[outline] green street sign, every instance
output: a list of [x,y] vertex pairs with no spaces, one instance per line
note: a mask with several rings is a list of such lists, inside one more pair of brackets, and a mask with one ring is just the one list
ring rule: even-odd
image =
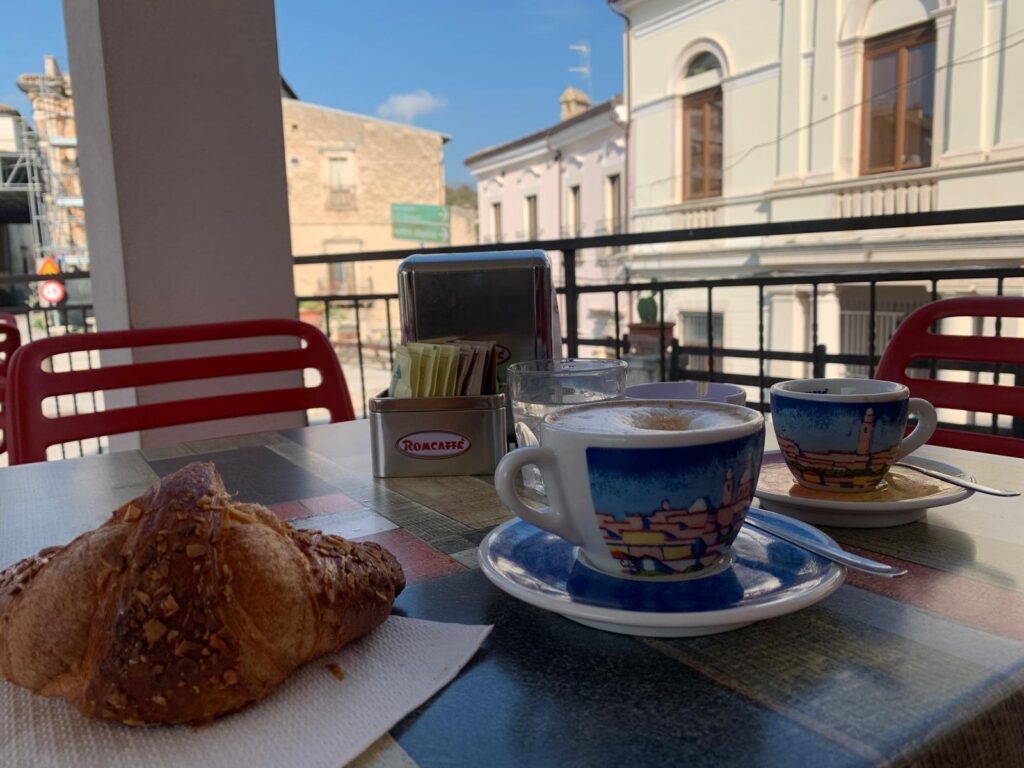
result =
[[392,220],[397,222],[412,223],[429,223],[448,224],[450,218],[448,206],[439,205],[402,204],[392,203],[391,208]]
[[449,243],[449,210],[447,206],[414,204],[399,204],[391,203],[392,236],[397,239],[442,243]]
[[421,224],[392,222],[392,236],[397,239],[447,244],[449,240],[449,232],[448,225],[432,224]]

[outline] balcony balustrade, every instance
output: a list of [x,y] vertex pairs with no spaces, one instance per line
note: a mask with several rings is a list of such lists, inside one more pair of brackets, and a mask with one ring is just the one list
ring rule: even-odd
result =
[[834,197],[834,216],[844,218],[897,214],[909,214],[934,211],[938,209],[938,181],[934,178],[914,178],[880,183],[861,183],[837,192]]
[[[893,286],[917,285],[925,300],[935,300],[952,287],[970,285],[974,291],[996,295],[1024,290],[1024,269],[1020,266],[928,266],[924,268],[787,274],[762,273],[749,276],[666,280],[655,283],[610,282],[584,285],[576,279],[577,255],[586,248],[626,250],[631,246],[733,237],[786,235],[900,227],[927,227],[1024,219],[1024,206],[720,227],[493,244],[489,250],[544,249],[562,270],[556,276],[566,355],[631,357],[627,324],[640,293],[654,290],[667,335],[660,354],[635,362],[657,380],[689,379],[730,382],[746,386],[751,406],[766,409],[768,387],[793,376],[871,375],[899,319],[879,296]],[[320,307],[314,319],[336,344],[359,414],[366,415],[366,400],[386,385],[398,336],[397,294],[392,292],[358,292],[296,296],[308,320],[311,308]],[[23,337],[27,342],[44,335],[93,330],[92,307],[88,302],[43,308],[2,300],[14,290],[32,297],[39,276],[0,276],[0,310],[22,315]],[[720,296],[740,288],[757,315],[747,345],[725,346],[711,334]],[[777,295],[787,292],[802,303],[806,327],[802,344],[771,344],[769,306]],[[691,295],[702,291],[708,338],[698,341],[682,333],[674,334],[665,299],[684,291]],[[476,245],[295,257],[295,264],[342,264],[399,260],[413,253],[477,252],[482,246]],[[823,337],[822,320],[823,297],[845,288],[856,289],[859,303],[855,310],[844,310],[848,331],[834,335],[831,348]],[[937,375],[938,370],[1000,383],[1024,381],[1024,372],[952,362],[931,366],[922,375]],[[579,305],[598,296],[610,306],[610,332],[599,339],[580,335]],[[958,428],[1003,432],[1024,432],[1021,425],[998,419],[980,425],[967,418]],[[64,282],[87,281],[90,276],[85,272],[61,275]],[[56,407],[79,409],[82,403],[58,400]],[[97,365],[97,360],[67,361],[67,365]],[[78,455],[74,446],[63,455]]]

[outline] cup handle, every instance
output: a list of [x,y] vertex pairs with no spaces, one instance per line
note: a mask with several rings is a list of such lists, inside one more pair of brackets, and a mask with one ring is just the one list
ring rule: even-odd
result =
[[[582,539],[569,517],[559,481],[557,458],[552,450],[537,445],[513,450],[502,458],[495,471],[494,483],[499,498],[513,513],[525,521],[550,532],[576,545],[583,545]],[[535,509],[525,504],[515,489],[515,482],[523,466],[534,464],[540,469],[546,494],[552,506]]]
[[916,398],[910,398],[908,404],[908,412],[917,415],[918,419],[917,425],[910,435],[906,436],[902,442],[897,452],[897,459],[903,458],[919,448],[930,439],[937,426],[937,415],[934,406],[924,399]]

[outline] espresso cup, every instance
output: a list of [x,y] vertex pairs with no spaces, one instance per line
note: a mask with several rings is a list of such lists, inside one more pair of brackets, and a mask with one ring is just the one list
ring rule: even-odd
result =
[[[515,449],[500,460],[494,480],[499,497],[517,516],[578,546],[578,558],[583,564],[615,576],[674,580],[709,570],[723,559],[739,532],[756,488],[764,442],[764,419],[759,412],[741,406],[706,401],[626,400],[592,403],[567,407],[544,417],[540,446]],[[526,505],[516,491],[515,480],[524,465],[538,466],[550,506],[538,509]]]
[[[882,482],[894,462],[916,450],[930,438],[938,424],[934,407],[925,400],[910,397],[908,388],[904,384],[870,379],[801,379],[774,384],[770,390],[772,421],[782,455],[796,482],[808,488],[831,491],[862,492],[874,489]],[[917,415],[918,424],[910,435],[904,437],[909,413]]]

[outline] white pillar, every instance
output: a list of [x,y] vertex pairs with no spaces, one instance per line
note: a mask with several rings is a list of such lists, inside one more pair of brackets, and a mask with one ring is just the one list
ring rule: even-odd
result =
[[[773,351],[790,352],[807,352],[807,318],[805,310],[793,287],[789,286],[770,287],[766,291],[766,303],[769,308],[769,338],[767,346]],[[802,363],[783,361],[770,361],[767,367],[767,375],[785,378],[800,378],[809,376],[809,366]]]
[[[817,321],[818,328],[817,339],[818,344],[825,346],[829,354],[836,354],[841,352],[841,307],[835,284],[823,284],[819,286]],[[837,374],[837,371],[826,371],[826,376]]]
[[[65,0],[64,4],[90,250],[93,295],[98,329],[140,328],[263,317],[295,317],[274,6],[272,0],[132,0]],[[292,417],[256,420],[231,426],[230,431],[254,431],[298,423]],[[221,431],[162,431],[162,443]],[[151,358],[140,350],[134,360]],[[138,401],[152,400],[141,390]]]
[[834,154],[837,179],[853,178],[859,175],[862,109],[859,105],[863,97],[863,66],[864,44],[862,38],[839,42],[839,77],[838,112],[835,121],[835,135]]
[[[958,3],[955,10],[955,23],[950,27],[942,17],[936,18],[937,46],[948,37],[951,41],[948,48],[950,57],[956,65],[936,75],[936,94],[944,78],[949,80],[949,94],[955,97],[955,102],[942,105],[936,100],[936,115],[942,114],[937,109],[942,106],[948,118],[942,161],[944,165],[975,163],[984,160],[982,131],[984,102],[986,50],[976,53],[985,43],[984,20],[987,3]],[[936,65],[941,67],[942,59],[937,54]]]
[[777,139],[775,146],[776,153],[774,173],[776,180],[795,180],[801,175],[799,152],[803,143],[805,131],[801,130],[806,123],[806,115],[803,109],[805,94],[803,85],[805,76],[803,64],[803,37],[802,0],[783,0],[782,7],[783,24],[780,30],[781,39],[779,49],[779,73]]
[[936,68],[934,84],[932,151],[932,165],[939,164],[941,155],[948,149],[948,141],[950,125],[950,118],[946,96],[949,85],[949,74],[952,61],[952,51],[950,30],[952,24],[954,7],[950,6],[934,16],[936,35]]

